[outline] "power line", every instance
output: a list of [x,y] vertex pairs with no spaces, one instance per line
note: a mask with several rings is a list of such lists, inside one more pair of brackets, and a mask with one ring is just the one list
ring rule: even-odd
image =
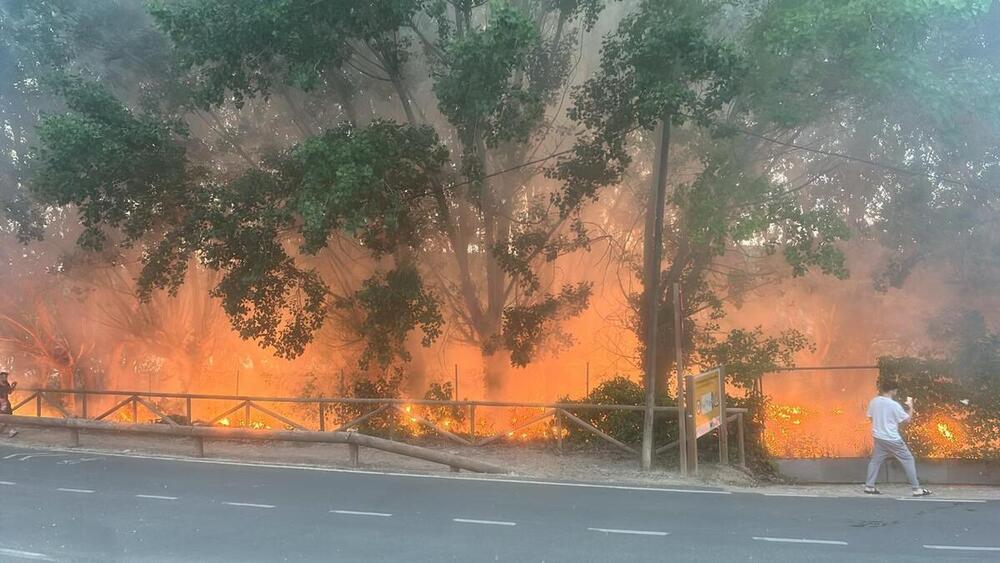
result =
[[[913,177],[925,178],[963,187],[968,187],[967,183],[944,176],[937,175],[927,171],[912,170],[889,164],[837,152],[814,148],[788,141],[784,141],[748,130],[731,126],[725,127],[734,132],[759,139],[769,143],[829,157],[842,159],[848,161],[894,172]],[[480,178],[452,184],[452,187],[459,187],[512,172],[572,153],[577,149],[573,148],[560,151],[520,164],[486,174]],[[629,132],[636,130],[632,128]]]
[[452,187],[459,187],[473,183],[477,181],[486,179],[498,176],[530,166],[537,164],[574,152],[575,148],[549,154],[548,156],[543,157],[514,166],[504,169],[486,174],[479,178],[472,180],[468,180],[450,185]]
[[788,141],[783,141],[747,130],[729,126],[731,130],[744,135],[760,139],[770,143],[830,157],[843,159],[849,161],[887,170],[906,175],[931,179],[960,186],[967,187],[966,183],[943,176],[939,176],[927,171],[912,170],[846,154],[809,147]]

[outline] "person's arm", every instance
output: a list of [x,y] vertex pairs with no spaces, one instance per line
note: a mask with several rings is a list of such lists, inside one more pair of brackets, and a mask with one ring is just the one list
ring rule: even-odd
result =
[[913,411],[912,401],[907,401],[905,410],[897,401],[896,405],[897,417],[899,423],[906,422],[912,417]]

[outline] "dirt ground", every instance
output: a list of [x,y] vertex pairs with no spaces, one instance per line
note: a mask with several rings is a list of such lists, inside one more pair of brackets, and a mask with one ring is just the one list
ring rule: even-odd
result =
[[[569,481],[604,484],[655,486],[714,486],[730,490],[778,495],[863,496],[858,485],[797,485],[761,480],[738,468],[703,463],[698,477],[682,478],[675,469],[659,467],[649,472],[640,471],[635,457],[616,450],[566,447],[561,454],[554,445],[526,444],[500,444],[473,448],[456,444],[438,443],[432,447],[456,454],[492,463],[510,469],[509,478]],[[205,441],[205,458],[217,460],[427,474],[447,474],[451,470],[443,466],[362,447],[357,468],[351,466],[347,445],[265,442]],[[191,439],[126,436],[81,431],[79,451],[112,454],[134,454],[176,457],[193,457],[194,449]],[[22,428],[16,437],[0,439],[3,445],[28,447],[67,448],[70,442],[68,432],[63,430]],[[1000,499],[1000,487],[947,486],[934,488],[938,497],[961,499]],[[904,496],[909,493],[905,484],[882,487],[886,495]],[[496,478],[463,472],[464,477]]]

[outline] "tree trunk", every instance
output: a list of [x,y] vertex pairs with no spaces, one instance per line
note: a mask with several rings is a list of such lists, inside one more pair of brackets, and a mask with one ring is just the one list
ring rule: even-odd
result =
[[662,250],[663,243],[662,236],[667,177],[667,156],[670,144],[670,114],[664,114],[658,129],[659,137],[655,157],[654,174],[644,236],[645,240],[644,253],[644,289],[643,304],[645,361],[644,394],[644,418],[641,466],[642,470],[649,470],[652,465],[652,452],[656,387],[657,359],[659,346],[658,331],[658,320]]
[[499,398],[507,374],[510,368],[510,363],[509,354],[504,350],[499,350],[491,354],[483,353],[483,378],[484,390],[488,399],[494,399]]

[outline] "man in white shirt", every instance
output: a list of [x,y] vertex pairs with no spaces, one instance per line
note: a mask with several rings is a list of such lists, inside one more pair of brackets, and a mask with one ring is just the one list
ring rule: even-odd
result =
[[884,461],[890,457],[896,458],[904,468],[915,498],[932,494],[929,490],[922,488],[917,477],[914,457],[899,433],[899,424],[908,421],[914,414],[912,398],[907,398],[906,410],[895,400],[898,390],[896,383],[891,381],[879,381],[880,394],[871,400],[868,407],[867,416],[871,420],[874,444],[872,456],[868,468],[868,472],[864,492],[868,494],[881,494],[875,486],[878,473]]

